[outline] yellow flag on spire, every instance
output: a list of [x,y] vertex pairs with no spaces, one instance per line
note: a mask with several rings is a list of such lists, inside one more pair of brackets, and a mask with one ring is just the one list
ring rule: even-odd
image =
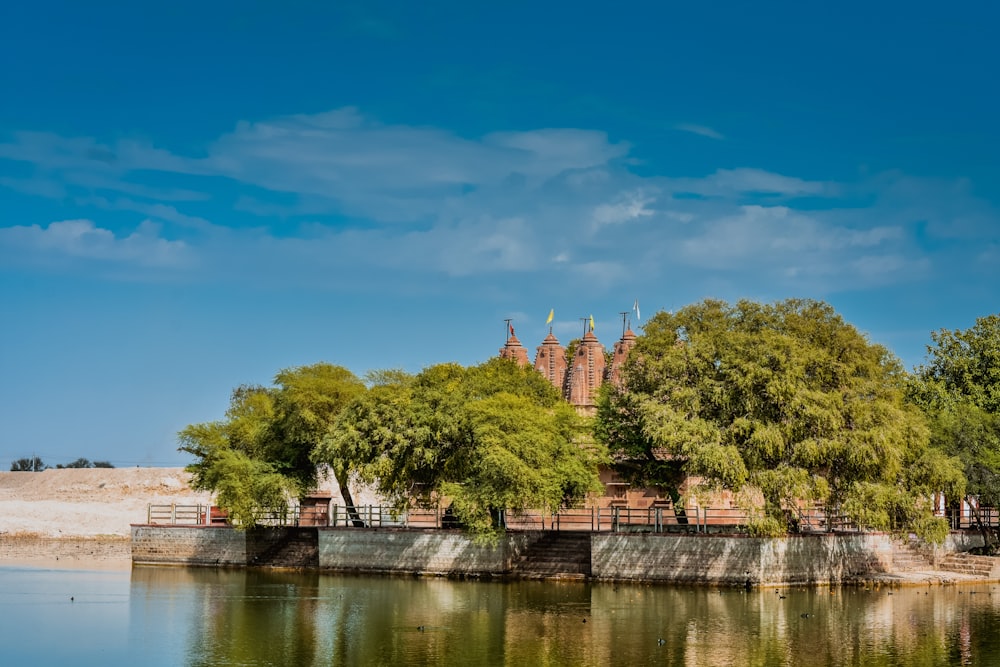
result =
[[551,309],[546,321],[546,325],[550,324],[553,321],[554,317],[554,309],[555,308]]
[[593,315],[591,313],[590,318],[590,330],[593,331],[594,331],[594,327],[595,328]]

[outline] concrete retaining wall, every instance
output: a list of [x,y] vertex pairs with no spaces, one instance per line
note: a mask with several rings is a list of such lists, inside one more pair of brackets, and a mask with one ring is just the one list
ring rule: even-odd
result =
[[857,580],[891,571],[893,545],[890,536],[875,534],[843,535],[806,535],[777,538],[761,538],[738,536],[703,536],[652,534],[609,534],[592,535],[592,577],[596,579],[725,584],[744,584],[748,579],[754,584],[821,583]]
[[[802,535],[777,538],[757,538],[744,536],[596,533],[591,535],[591,577],[606,580],[743,585],[748,579],[755,585],[802,583],[833,583],[862,580],[893,572],[894,541],[886,534]],[[460,531],[397,529],[318,529],[319,569],[344,572],[428,574],[454,576],[485,576],[506,574],[542,532],[508,533],[494,546],[478,545]],[[149,563],[241,566],[255,563],[255,557],[283,538],[283,528],[244,532],[225,527],[132,526],[132,558],[134,563]],[[974,545],[974,537],[953,536],[939,551],[964,551]]]
[[462,532],[434,530],[353,529],[349,530],[319,530],[319,560],[321,568],[335,571],[408,573],[465,576],[498,575],[509,571],[512,562],[536,536],[529,533],[513,533],[504,535],[496,546],[478,545]]

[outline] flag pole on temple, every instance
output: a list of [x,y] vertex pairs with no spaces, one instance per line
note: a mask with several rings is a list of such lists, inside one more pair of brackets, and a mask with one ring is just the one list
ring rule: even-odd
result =
[[512,325],[512,318],[508,318],[504,320],[506,324],[505,333],[505,343],[508,342],[511,336],[514,335],[514,329]]

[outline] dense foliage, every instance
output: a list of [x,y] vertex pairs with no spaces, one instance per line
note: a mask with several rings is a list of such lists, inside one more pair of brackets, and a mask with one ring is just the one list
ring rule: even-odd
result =
[[[231,521],[243,527],[252,527],[265,515],[284,512],[289,497],[301,496],[316,488],[318,470],[312,460],[313,450],[323,438],[345,405],[365,390],[363,383],[348,370],[331,364],[318,364],[283,370],[276,375],[274,387],[240,386],[234,390],[224,420],[191,425],[179,433],[180,450],[192,454],[197,460],[186,468],[193,474],[192,483],[195,488],[215,491],[217,504],[228,511]],[[338,479],[346,503],[352,505],[346,479]]]
[[[932,442],[942,450],[960,458],[968,484],[968,493],[976,499],[969,504],[975,509],[981,506],[1000,507],[1000,317],[993,315],[977,319],[972,329],[954,331],[942,330],[931,334],[933,344],[928,347],[927,363],[919,368],[910,387],[910,398],[925,411],[930,421]],[[985,531],[989,540],[996,542],[995,531]],[[952,496],[951,502],[956,505],[960,497]]]
[[33,457],[27,457],[18,459],[12,462],[10,470],[13,472],[41,472],[49,467],[44,463],[40,457],[35,456]]
[[500,510],[556,509],[561,505],[580,501],[587,492],[600,490],[596,465],[604,459],[599,446],[585,443],[585,432],[575,411],[539,373],[506,360],[496,359],[467,369],[454,364],[431,366],[414,377],[396,371],[374,377],[372,388],[347,408],[316,452],[316,461],[353,470],[401,510],[415,498],[446,501],[455,517],[477,535],[488,538],[496,534]]
[[929,447],[927,429],[920,413],[903,403],[904,374],[897,360],[881,346],[872,344],[823,302],[791,300],[770,305],[741,301],[734,306],[714,300],[692,305],[674,313],[659,313],[646,324],[627,363],[622,387],[606,387],[599,402],[597,433],[636,480],[665,486],[676,497],[683,479],[699,480],[703,489],[731,491],[748,511],[758,510],[752,526],[766,535],[785,531],[800,505],[816,502],[842,510],[859,523],[876,529],[913,529],[940,539],[946,526],[930,517],[929,497],[934,490],[960,491],[964,481],[956,461]]

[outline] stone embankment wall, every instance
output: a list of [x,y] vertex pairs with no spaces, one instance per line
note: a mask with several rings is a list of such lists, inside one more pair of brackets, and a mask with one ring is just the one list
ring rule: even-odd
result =
[[[894,573],[900,549],[906,549],[886,534],[808,535],[768,538],[735,536],[597,533],[590,535],[591,577],[598,580],[691,583],[726,585],[764,585],[837,583],[866,580]],[[509,574],[542,533],[508,533],[495,545],[481,545],[457,531],[393,529],[317,529],[318,568],[337,572],[396,573],[456,576],[485,576]],[[272,529],[244,532],[225,527],[136,526],[132,526],[132,560],[136,563],[148,563],[235,566],[251,565],[266,561],[266,556],[278,550],[290,529]],[[938,550],[943,554],[974,547],[968,538],[956,536]]]
[[510,571],[512,563],[539,535],[530,533],[510,533],[502,537],[496,545],[479,545],[461,532],[436,530],[323,530],[319,531],[319,560],[321,568],[347,572],[411,573],[456,576],[499,575]]
[[134,563],[212,565],[247,565],[247,544],[246,533],[225,527],[131,526],[132,559]]
[[[330,571],[377,573],[407,573],[458,576],[475,576],[499,574],[509,571],[512,562],[536,536],[524,533],[508,534],[495,545],[479,545],[459,531],[424,530],[362,529],[337,530],[318,530],[319,567]],[[133,525],[132,530],[132,559],[133,563],[236,566],[253,565],[257,558],[282,542],[290,529],[266,529],[244,532],[227,527],[167,526]]]
[[857,581],[892,572],[894,548],[892,537],[882,534],[828,535],[800,535],[777,538],[761,538],[745,536],[701,536],[609,533],[592,535],[592,577],[596,579],[675,582],[682,583],[745,584],[748,580],[755,585]]
[[244,531],[236,530],[230,527],[133,525],[131,529],[132,562],[146,564],[172,564],[226,566],[243,566],[255,564],[261,555],[266,554],[285,541],[297,529],[291,528],[267,528]]

